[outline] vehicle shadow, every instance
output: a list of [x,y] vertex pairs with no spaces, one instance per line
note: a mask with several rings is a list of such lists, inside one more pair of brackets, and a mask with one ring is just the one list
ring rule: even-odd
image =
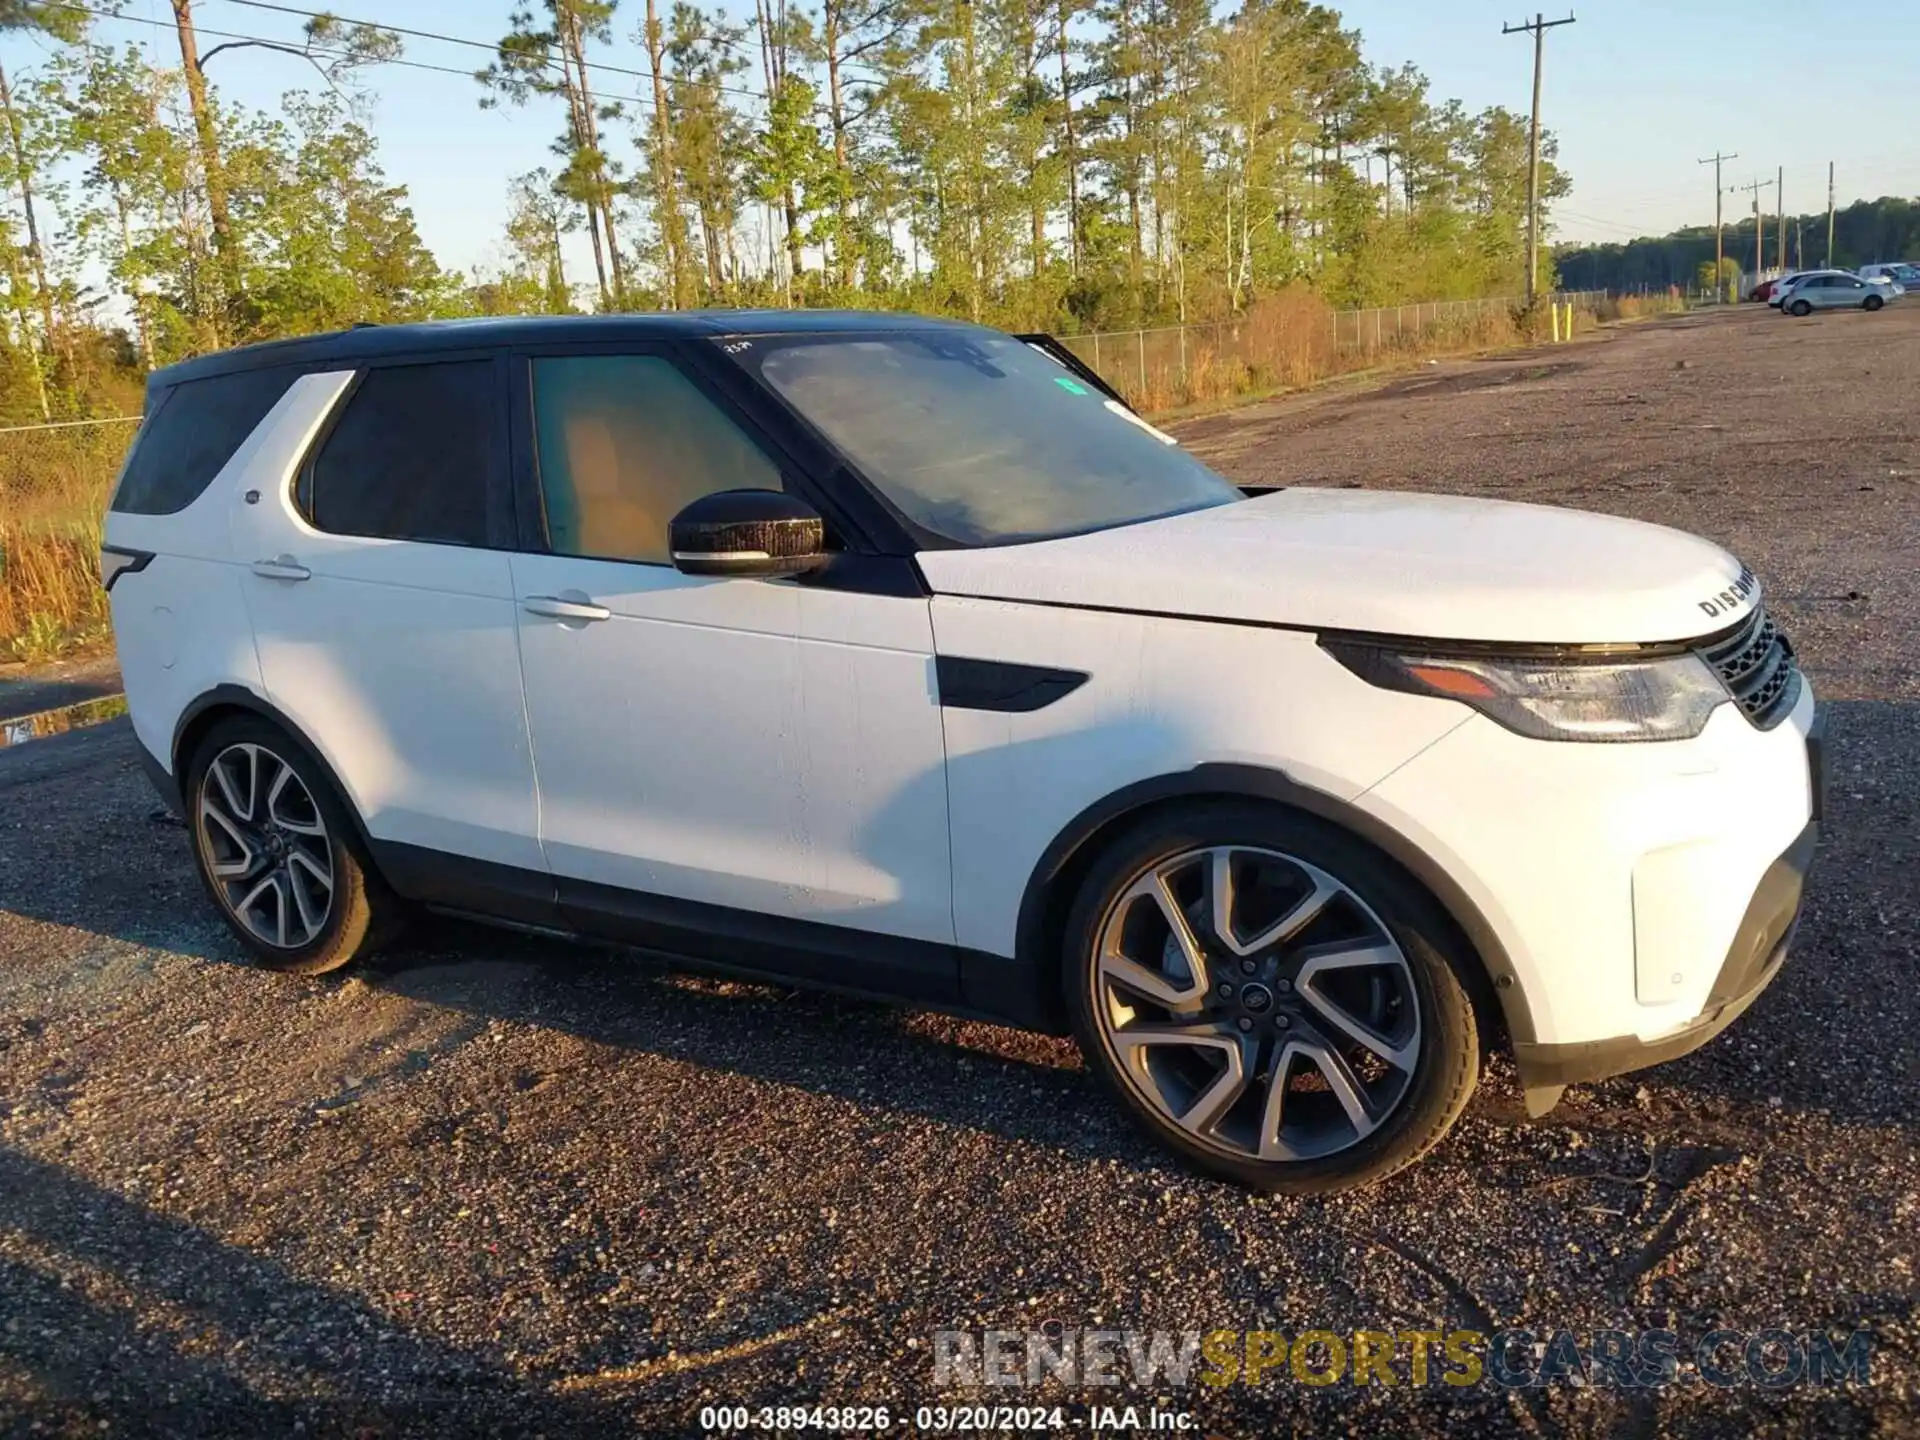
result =
[[[487,1357],[425,1336],[348,1294],[302,1278],[276,1261],[99,1187],[66,1168],[0,1146],[0,1214],[6,1218],[8,1254],[0,1262],[0,1368],[34,1398],[12,1408],[12,1422],[58,1433],[264,1436],[296,1433],[358,1435],[481,1433],[504,1435],[628,1433],[601,1404],[549,1390]],[[414,1396],[403,1405],[334,1397],[376,1395],[385,1386]],[[156,1309],[172,1323],[151,1323]]]
[[[893,1005],[686,971],[669,959],[621,947],[583,946],[509,934],[448,919],[424,923],[414,943],[380,958],[361,977],[380,991],[484,1019],[556,1030],[587,1042],[840,1099],[1143,1171],[1172,1171],[1168,1158],[1135,1132],[1082,1066],[1070,1041]],[[503,982],[502,960],[517,974]]]
[[[472,1009],[490,1018],[543,1024],[585,1040],[911,1113],[947,1126],[989,1130],[1003,1137],[1157,1173],[1170,1165],[1164,1153],[1140,1136],[1081,1066],[1071,1042],[935,1013],[759,983],[704,979],[637,950],[603,945],[587,951],[534,939],[456,931],[443,921],[421,934],[421,950],[397,952],[366,975],[368,983],[424,1001]],[[1003,838],[1024,794],[1044,777],[1071,774],[1090,795],[1116,790],[1132,775],[1178,772],[1195,741],[1161,717],[1142,713],[1077,732],[988,745],[908,776],[844,844],[860,855],[886,855],[927,833],[926,816],[940,816],[940,835],[977,837],[955,853],[978,892],[1018,894],[1027,873],[1009,874],[999,850],[977,843],[981,835]],[[508,944],[540,970],[542,983],[504,987],[436,962],[436,956],[501,955]],[[871,928],[890,902],[862,895],[809,918]],[[834,846],[803,858],[816,895],[832,893]],[[821,811],[828,827],[841,815],[830,798]],[[959,994],[960,960],[954,957],[950,979]],[[980,1006],[998,998],[972,993],[967,1000]],[[1015,718],[986,714],[985,727]],[[917,871],[907,866],[903,884],[914,885]],[[961,942],[980,940],[962,929]]]
[[[437,921],[416,946],[387,956],[366,978],[382,989],[500,1019],[557,1027],[585,1040],[914,1112],[926,1118],[1152,1170],[1165,1165],[1162,1155],[1127,1126],[1066,1041],[926,1013],[759,984],[705,980],[675,969],[671,961],[611,947],[592,950]],[[1911,1122],[1920,1070],[1920,995],[1910,983],[1920,863],[1920,707],[1906,702],[1827,702],[1830,791],[1821,852],[1809,881],[1804,916],[1791,961],[1767,993],[1731,1029],[1691,1056],[1604,1084],[1629,1095],[1643,1084],[1707,1097],[1736,1112],[1781,1105],[1867,1123]],[[503,986],[463,962],[510,955],[537,973],[537,983]],[[1481,1111],[1507,1120],[1513,1108],[1509,1065],[1497,1059]]]
[[[580,946],[445,920],[426,919],[401,946],[356,973],[370,987],[479,1018],[555,1028],[589,1042],[772,1081],[1158,1173],[1172,1163],[1130,1127],[1064,1041],[924,1012],[765,985],[700,979],[661,959],[623,948]],[[1781,1105],[1872,1123],[1912,1121],[1920,1076],[1920,992],[1912,985],[1913,939],[1920,925],[1920,706],[1910,702],[1826,702],[1832,784],[1822,850],[1809,884],[1806,914],[1792,960],[1770,990],[1733,1028],[1693,1055],[1610,1084],[1629,1096],[1641,1084],[1711,1097],[1729,1107]],[[8,836],[0,830],[0,910],[222,964],[247,964],[197,886],[180,831],[155,825],[143,780],[129,757],[111,768],[116,803],[84,807],[89,822],[107,829],[99,853],[73,853],[64,883],[49,888],[8,861]],[[1508,1071],[1499,1062],[1480,1113],[1509,1118]]]

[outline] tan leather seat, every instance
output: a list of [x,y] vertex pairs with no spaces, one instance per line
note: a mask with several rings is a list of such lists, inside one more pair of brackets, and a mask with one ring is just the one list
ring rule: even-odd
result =
[[623,476],[622,463],[632,464],[645,451],[638,444],[621,445],[614,423],[604,414],[576,411],[565,416],[563,428],[567,473],[572,481],[575,500],[575,547],[585,554],[613,558],[662,559],[666,546],[665,524],[630,497],[652,490],[637,476]]

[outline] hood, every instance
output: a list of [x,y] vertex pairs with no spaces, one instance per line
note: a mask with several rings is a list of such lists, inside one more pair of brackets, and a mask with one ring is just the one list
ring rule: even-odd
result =
[[996,547],[923,552],[917,559],[932,589],[941,594],[1448,640],[1548,644],[1650,643],[1692,639],[1729,628],[1759,603],[1759,583],[1734,557],[1710,542],[1666,527],[1568,509],[1455,496],[1299,488],[1232,504],[1072,537]]

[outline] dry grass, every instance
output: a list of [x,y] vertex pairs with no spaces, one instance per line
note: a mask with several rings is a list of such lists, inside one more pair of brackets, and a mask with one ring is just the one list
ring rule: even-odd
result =
[[1630,321],[1649,318],[1653,316],[1683,312],[1688,309],[1688,303],[1683,297],[1665,294],[1651,294],[1642,296],[1631,295],[1607,299],[1601,302],[1598,318],[1602,321]]
[[0,434],[0,660],[41,661],[104,643],[109,636],[107,600],[97,581],[102,510],[133,427],[105,425]]
[[98,583],[99,520],[89,517],[62,531],[0,523],[0,658],[34,662],[55,658],[68,651],[100,644],[108,637],[108,599]]
[[[1145,412],[1156,413],[1305,387],[1333,376],[1433,356],[1460,354],[1548,337],[1550,323],[1543,306],[1529,318],[1495,302],[1480,306],[1416,305],[1339,316],[1315,293],[1298,284],[1261,299],[1235,322],[1209,328],[1106,337],[1068,337],[1071,347]],[[108,603],[96,580],[101,513],[133,426],[104,424],[0,434],[0,660],[41,661],[108,640]],[[1658,295],[1603,301],[1598,310],[1577,310],[1575,334],[1609,321],[1632,320],[1684,308],[1684,301]]]
[[1337,313],[1305,286],[1294,286],[1260,300],[1237,322],[1180,333],[1167,331],[1104,338],[1100,348],[1087,336],[1069,340],[1076,353],[1120,389],[1137,408],[1152,413],[1305,387],[1334,376],[1434,355],[1454,354],[1519,342],[1530,333],[1506,305],[1410,305],[1359,314]]

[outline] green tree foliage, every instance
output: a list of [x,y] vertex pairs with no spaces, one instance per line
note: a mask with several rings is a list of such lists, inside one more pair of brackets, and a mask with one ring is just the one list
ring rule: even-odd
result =
[[567,224],[564,204],[554,190],[551,174],[543,168],[514,178],[509,187],[510,210],[506,227],[506,240],[513,259],[511,274],[525,285],[526,303],[514,308],[565,314],[573,309],[571,290],[566,278],[561,236]]
[[727,91],[749,66],[739,52],[746,32],[683,1],[674,7],[666,50],[672,78],[668,88],[682,195],[695,220],[703,272],[698,292],[708,304],[731,300],[736,296],[741,273],[737,242],[751,132],[746,120],[728,103]]
[[284,122],[270,122],[243,143],[251,153],[253,181],[244,218],[250,261],[246,285],[265,333],[293,334],[337,328],[356,322],[386,323],[429,318],[449,307],[449,282],[420,240],[403,189],[387,185],[376,161],[373,137],[331,93],[320,97],[288,96]]
[[[1701,284],[1701,275],[1712,276],[1716,238],[1712,226],[1696,226],[1621,243],[1559,246],[1554,259],[1561,275],[1573,286],[1631,291]],[[1835,212],[1832,264],[1844,268],[1894,260],[1920,260],[1920,200],[1901,196],[1855,202]],[[1791,267],[1804,263],[1809,266],[1827,264],[1827,214],[1823,212],[1787,218],[1788,253],[1784,262]],[[1727,225],[1721,242],[1731,275],[1753,269],[1755,246],[1754,220],[1748,215]],[[1767,216],[1761,237],[1764,264],[1768,269],[1784,263],[1778,252],[1779,217]]]
[[[193,0],[169,0],[181,58],[176,69],[87,33],[83,7],[0,0],[0,33],[32,31],[40,42],[29,72],[0,75],[0,409],[9,414],[83,411],[91,372],[114,347],[137,369],[211,347],[359,322],[573,309],[563,237],[584,230],[595,269],[580,293],[603,309],[710,304],[856,305],[934,311],[1015,327],[1108,328],[1217,320],[1286,285],[1308,284],[1337,306],[1518,293],[1523,287],[1527,138],[1521,115],[1438,100],[1416,66],[1374,67],[1337,10],[1306,0],[1248,0],[1224,12],[1201,0],[756,0],[750,16],[697,0],[474,0],[502,28],[479,80],[482,105],[547,106],[558,121],[553,165],[510,179],[498,262],[472,278],[446,273],[422,242],[404,190],[384,177],[365,90],[400,51],[399,34],[319,13],[295,42],[196,33]],[[1842,214],[1842,256],[1910,251],[1914,223],[1882,205],[1876,221]],[[217,82],[236,68],[265,65],[307,80],[268,112],[231,103]],[[1650,259],[1583,252],[1559,260],[1571,282],[1630,285]],[[608,90],[594,76],[619,22],[645,56]],[[1550,205],[1570,189],[1546,136],[1541,191]],[[1701,261],[1697,231],[1666,243],[1689,280]]]
[[483,107],[504,101],[521,106],[535,98],[560,99],[565,107],[565,126],[552,148],[564,163],[555,184],[556,192],[582,208],[591,240],[603,308],[623,302],[626,288],[626,264],[618,234],[618,199],[623,190],[619,165],[601,148],[600,127],[623,117],[622,104],[606,102],[595,92],[587,57],[590,44],[608,41],[618,0],[543,0],[538,12],[530,5],[513,10],[508,31],[497,44],[495,61],[475,75],[486,91]]

